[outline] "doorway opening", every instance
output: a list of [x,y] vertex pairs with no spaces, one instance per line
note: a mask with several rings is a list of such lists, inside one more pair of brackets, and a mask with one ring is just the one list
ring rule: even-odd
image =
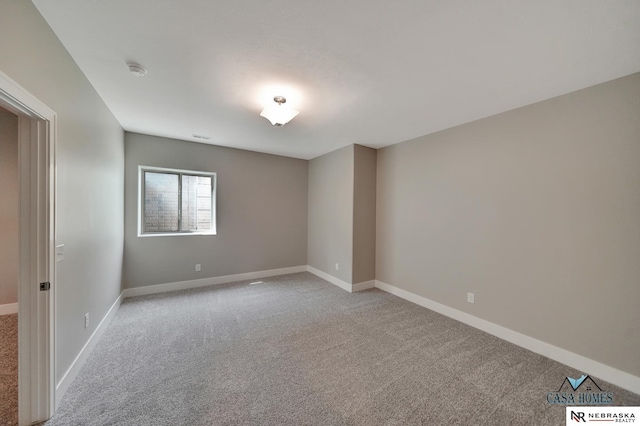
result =
[[0,269],[0,361],[0,419],[1,424],[17,424],[18,414],[18,295],[19,269],[19,190],[18,145],[18,116],[0,106]]
[[56,114],[6,75],[0,71],[0,108],[17,117],[17,175],[18,181],[17,194],[18,202],[17,241],[18,245],[17,262],[17,316],[18,372],[18,425],[27,425],[48,419],[55,409],[55,258],[55,154]]

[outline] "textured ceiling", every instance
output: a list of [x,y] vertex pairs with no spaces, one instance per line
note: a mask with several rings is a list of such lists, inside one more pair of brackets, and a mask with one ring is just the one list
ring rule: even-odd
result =
[[[427,0],[335,0],[313,1],[287,0],[35,0],[33,1],[125,130],[194,141],[193,134],[207,135],[213,144],[309,159],[352,143],[379,148],[640,71],[640,0],[487,0],[483,1]],[[283,128],[274,127],[258,113],[274,95],[283,95],[300,114]],[[128,72],[126,61],[136,61],[148,69],[147,77],[137,79]]]

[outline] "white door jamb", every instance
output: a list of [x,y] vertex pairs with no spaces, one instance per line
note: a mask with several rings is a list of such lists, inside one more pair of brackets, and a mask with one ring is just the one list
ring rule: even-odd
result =
[[[27,425],[50,418],[55,410],[55,212],[55,160],[56,114],[5,74],[0,71],[0,105],[19,116],[20,247],[20,275],[18,305],[19,324],[18,337],[19,359],[19,425]],[[50,283],[50,290],[41,292],[39,283]]]

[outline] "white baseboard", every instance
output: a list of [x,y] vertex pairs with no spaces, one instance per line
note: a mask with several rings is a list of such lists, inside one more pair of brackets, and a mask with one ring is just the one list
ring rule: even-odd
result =
[[375,288],[375,280],[369,280],[371,281],[359,282],[361,283],[352,284],[352,292],[357,292],[369,289]]
[[123,298],[167,292],[172,291],[189,289],[240,281],[255,279],[302,272],[308,271],[306,265],[282,268],[246,273],[206,278],[200,279],[161,284],[128,288],[123,291]]
[[122,293],[112,305],[102,320],[92,334],[71,365],[56,386],[55,399],[56,408],[71,384],[77,376],[81,368],[84,364],[87,358],[92,351],[107,327],[114,317],[122,301],[123,298]]
[[0,316],[5,315],[15,314],[18,313],[18,303],[14,303],[10,304],[6,304],[0,305]]
[[375,287],[414,303],[469,325],[524,348],[571,367],[604,380],[640,395],[640,378],[604,364],[528,336],[439,303],[383,282],[375,280]]
[[368,281],[355,284],[350,284],[342,280],[315,268],[307,264],[307,271],[351,293],[373,288],[375,287],[375,280]]
[[315,268],[307,264],[306,270],[311,273],[339,287],[348,292],[352,292],[352,285],[342,280]]

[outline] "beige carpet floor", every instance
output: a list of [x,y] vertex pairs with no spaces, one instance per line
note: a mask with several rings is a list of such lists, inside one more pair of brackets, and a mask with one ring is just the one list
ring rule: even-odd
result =
[[[351,294],[308,273],[302,273],[264,279],[262,284],[239,283],[126,299],[61,403],[58,412],[46,425],[450,425],[564,425],[565,406],[548,404],[547,393],[557,391],[567,376],[577,378],[583,373],[377,289]],[[602,390],[613,392],[615,405],[640,405],[640,397],[593,377]]]
[[18,314],[0,316],[0,425],[5,426],[13,426],[18,424]]

